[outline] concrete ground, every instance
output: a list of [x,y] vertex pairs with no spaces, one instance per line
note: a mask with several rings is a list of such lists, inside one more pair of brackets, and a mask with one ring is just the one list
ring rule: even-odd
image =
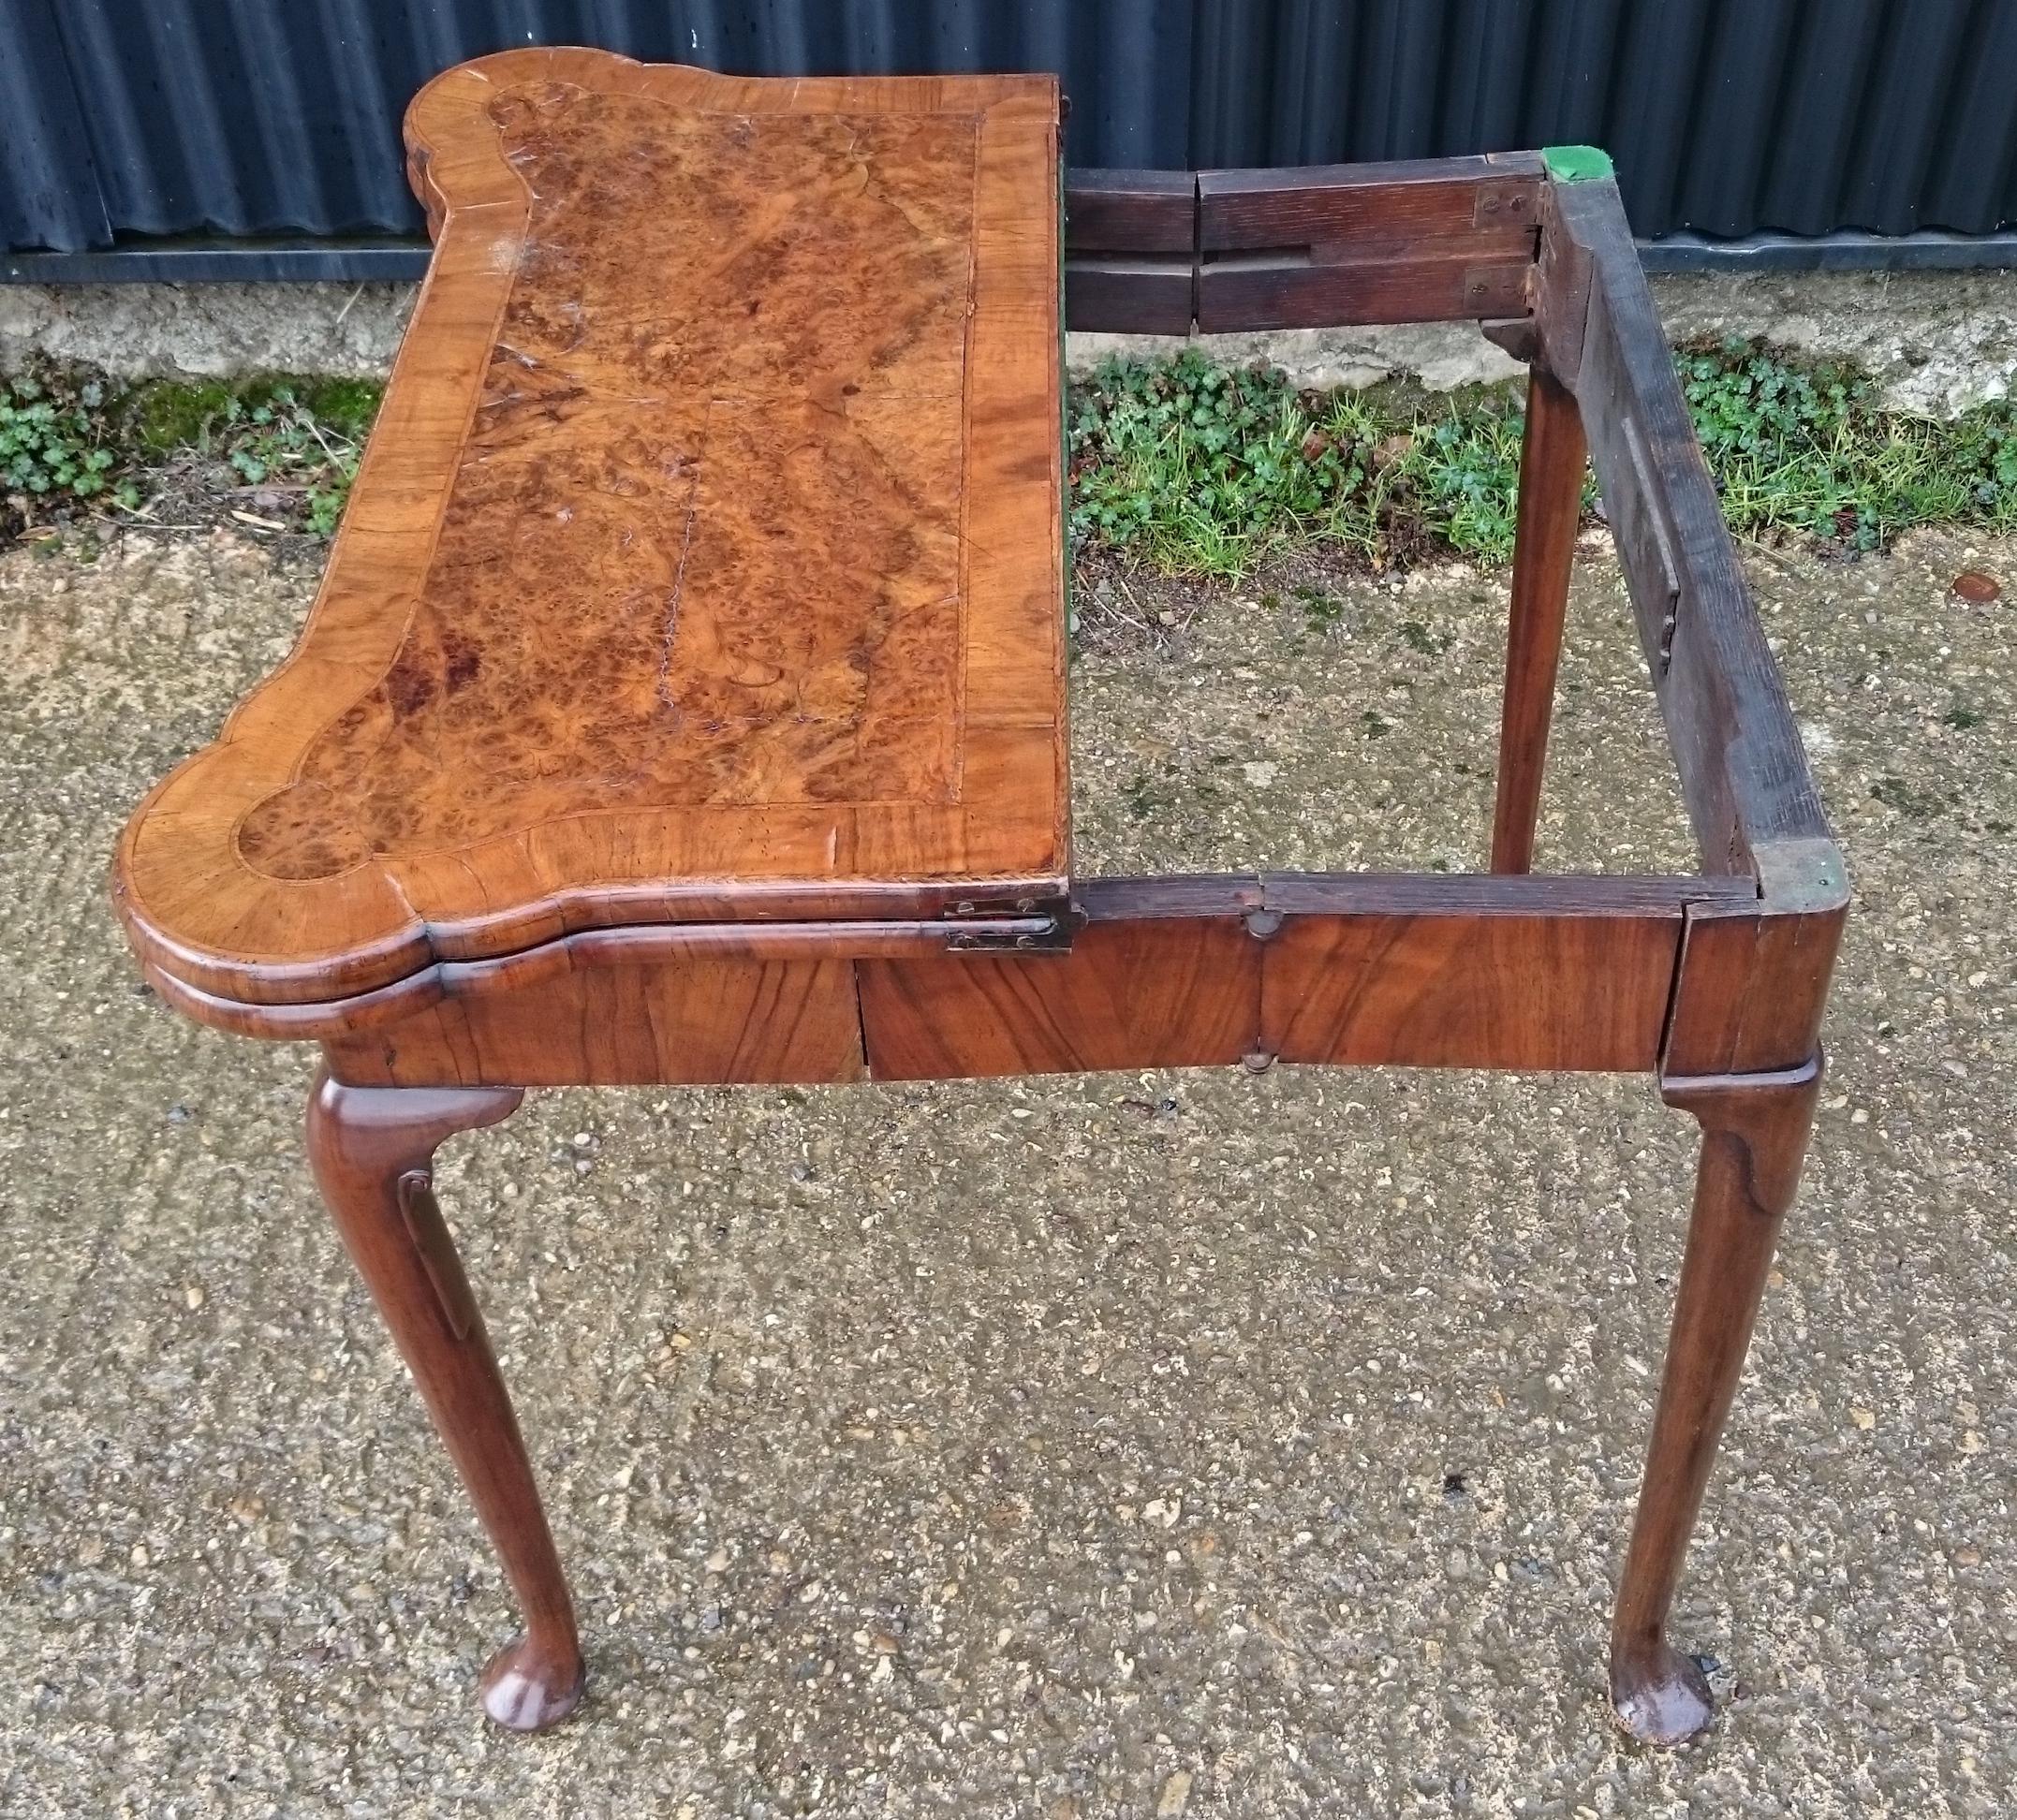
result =
[[[740,1815],[2002,1814],[2017,1801],[2017,1592],[2012,1592],[2014,961],[2017,958],[2017,547],[1922,535],[1885,561],[1748,556],[1857,882],[1820,1128],[1676,1616],[1679,1640],[1715,1658],[1725,1708],[1706,1739],[1671,1754],[1629,1746],[1606,1722],[1602,1643],[1662,1350],[1695,1135],[1642,1080],[1277,1070],[814,1091],[553,1093],[445,1153],[441,1186],[516,1392],[590,1640],[593,1698],[576,1724],[531,1740],[486,1731],[473,1703],[477,1666],[515,1624],[509,1601],[393,1353],[313,1198],[298,1136],[312,1054],[196,1030],[140,990],[106,908],[106,855],[140,792],[286,648],[315,579],[237,539],[115,546],[94,565],[17,552],[0,560],[1,1192],[9,1282],[0,1302],[0,1810],[8,1814],[405,1813]],[[1475,864],[1485,829],[1504,580],[1445,568],[1391,587],[1310,567],[1232,591],[1115,582],[1087,603],[1075,735],[1082,866]],[[1548,865],[1652,870],[1688,855],[1612,565],[1593,538],[1575,602],[1542,853]],[[1970,605],[1949,590],[1963,566],[2002,576],[2002,600]]]

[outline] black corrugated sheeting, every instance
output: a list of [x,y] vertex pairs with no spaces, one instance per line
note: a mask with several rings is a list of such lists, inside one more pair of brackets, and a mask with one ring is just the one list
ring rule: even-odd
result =
[[140,236],[381,236],[418,233],[421,220],[402,178],[398,116],[413,89],[448,64],[512,44],[581,43],[738,72],[780,74],[1056,69],[1072,99],[1067,154],[1077,165],[1198,168],[1435,155],[1582,140],[1611,149],[1641,235],[1990,234],[2017,225],[2017,0],[0,0],[0,231],[10,248],[81,251]]

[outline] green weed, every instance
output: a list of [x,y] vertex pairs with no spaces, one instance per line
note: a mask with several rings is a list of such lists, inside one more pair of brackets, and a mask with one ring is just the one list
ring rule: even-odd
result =
[[277,385],[255,403],[234,396],[228,403],[215,438],[229,466],[249,485],[299,492],[311,528],[325,537],[334,531],[356,473],[361,452],[361,438],[331,422],[326,425],[288,385]]
[[173,491],[221,504],[227,489],[258,488],[278,501],[261,504],[282,522],[328,536],[339,521],[382,389],[376,382],[267,375],[230,381],[148,381],[122,389],[97,374],[47,367],[0,380],[0,543],[40,521],[92,513],[110,502],[133,512],[174,473]]
[[0,384],[0,539],[44,516],[53,506],[87,504],[105,497],[131,506],[140,497],[107,410],[105,388],[96,379],[67,387],[59,374],[25,373]]

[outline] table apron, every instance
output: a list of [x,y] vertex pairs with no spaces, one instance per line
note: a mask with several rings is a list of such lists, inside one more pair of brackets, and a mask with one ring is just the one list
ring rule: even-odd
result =
[[[590,964],[494,975],[457,971],[449,989],[405,1014],[356,1030],[320,1029],[333,1077],[353,1085],[746,1084],[958,1078],[1282,1063],[1651,1072],[1658,1066],[1690,903],[1665,881],[1455,878],[1339,883],[1276,877],[1097,882],[1084,892],[1072,947],[1058,953],[689,954],[605,957]],[[1695,881],[1716,903],[1729,893],[1719,881]]]

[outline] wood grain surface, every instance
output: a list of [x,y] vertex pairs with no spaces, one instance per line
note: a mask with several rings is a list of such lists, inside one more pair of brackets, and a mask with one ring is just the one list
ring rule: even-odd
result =
[[[1543,274],[1558,271],[1572,292],[1560,308],[1583,322],[1583,345],[1564,383],[1571,383],[1706,869],[1749,870],[1755,845],[1775,840],[1828,839],[1829,832],[1775,659],[1770,651],[1717,500],[1614,184],[1593,182],[1555,185],[1550,230],[1568,243],[1570,257],[1543,261]],[[1557,305],[1544,294],[1539,313],[1545,326]],[[1586,275],[1587,296],[1573,295],[1581,273]]]
[[1524,317],[1528,310],[1539,228],[1548,188],[1538,154],[1513,153],[1487,156],[1342,166],[1170,172],[1082,169],[1067,173],[1066,289],[1069,324],[1075,330],[1184,333],[1366,323]]
[[691,957],[676,963],[625,961],[537,973],[447,998],[386,1026],[330,1041],[324,1047],[331,1075],[356,1086],[449,1081],[467,1086],[811,1083],[860,1079],[866,1074],[852,969],[847,960],[721,957]]
[[[1162,915],[1154,908],[1098,904],[1067,953],[1053,956],[974,955],[864,961],[857,968],[870,1072],[876,1079],[935,1079],[1233,1064],[1251,1050],[1258,1024],[1261,947],[1244,923],[1240,891],[1229,883],[1222,894],[1186,912]],[[1101,881],[1111,888],[1138,881]]]
[[1545,186],[1543,161],[1537,153],[1516,152],[1487,155],[1323,166],[1274,167],[1209,170],[1199,173],[1200,246],[1206,254],[1359,242],[1408,242],[1423,248],[1436,242],[1498,242],[1509,239],[1524,245],[1531,258]]
[[1546,199],[1537,314],[1549,363],[1574,393],[1705,872],[1748,877],[1756,888],[1751,903],[1691,905],[1661,1064],[1667,1077],[1703,1077],[1800,1068],[1813,1058],[1849,896],[1846,869],[1829,829],[1776,659],[1763,631],[1687,410],[1614,183],[1598,181],[1553,184]]
[[1195,312],[1197,205],[1195,174],[1187,171],[1076,169],[1067,172],[1065,294],[1067,323],[1075,330],[1188,334]]
[[1289,169],[1225,169],[1199,173],[1197,322],[1200,332],[1524,316],[1545,184],[1536,154],[1516,153],[1488,156]]
[[525,51],[465,64],[431,82],[408,110],[409,167],[437,229],[436,253],[312,617],[292,658],[141,808],[119,851],[118,901],[145,958],[201,991],[262,1004],[328,999],[386,984],[437,961],[505,953],[599,923],[932,914],[957,898],[1058,899],[1068,869],[1063,718],[1056,90],[1051,78],[744,81],[581,51]]
[[1494,873],[1530,872],[1586,467],[1585,439],[1573,396],[1543,367],[1536,364],[1530,373],[1520,469],[1516,538],[1510,589],[1508,642],[1490,862]]
[[1686,914],[1693,904],[1736,907],[1756,894],[1745,882],[1670,878],[1262,873],[1212,878],[1088,880],[1080,890],[1085,923],[1067,955],[891,957],[857,963],[869,1071],[876,1079],[937,1078],[1263,1062],[1637,1071],[1656,1066]]
[[507,1119],[521,1102],[517,1091],[390,1093],[346,1087],[323,1074],[311,1090],[306,1134],[310,1162],[330,1213],[378,1307],[453,1460],[524,1615],[525,1632],[493,1657],[483,1675],[484,1710],[510,1730],[541,1730],[570,1715],[580,1702],[585,1674],[572,1603],[523,1443],[478,1304],[432,1189],[434,1150],[449,1137]]

